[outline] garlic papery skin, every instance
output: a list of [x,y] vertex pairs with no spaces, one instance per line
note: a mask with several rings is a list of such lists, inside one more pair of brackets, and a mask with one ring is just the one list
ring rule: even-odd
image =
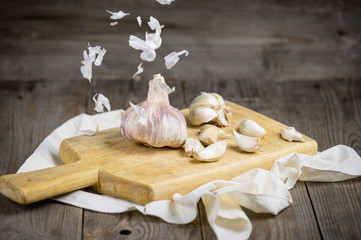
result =
[[247,136],[239,133],[235,130],[233,130],[236,141],[240,149],[246,152],[254,152],[258,150],[263,144],[263,143],[260,138]]
[[201,142],[197,139],[191,138],[187,138],[185,143],[184,147],[186,154],[190,157],[192,157],[194,153],[200,151],[204,149],[204,147]]
[[289,127],[289,129],[283,128],[281,130],[281,135],[283,139],[288,141],[290,142],[294,141],[305,142],[304,138],[303,138],[302,134],[297,131],[296,130],[294,127]]
[[234,128],[238,130],[238,132],[244,135],[252,137],[262,137],[266,134],[266,130],[262,127],[256,122],[248,118],[244,118],[236,124]]
[[131,107],[127,109],[121,119],[120,132],[123,137],[128,140],[137,143],[141,143],[153,147],[166,147],[178,148],[183,145],[187,137],[187,127],[185,119],[180,111],[169,104],[168,94],[174,91],[174,88],[172,89],[166,84],[163,77],[158,73],[149,83],[148,96],[146,100],[137,105],[131,104]]
[[201,131],[199,135],[199,139],[203,144],[207,146],[212,144],[220,140],[225,138],[229,136],[222,130],[214,125],[207,124],[203,126],[200,128]]
[[191,124],[195,126],[198,126],[204,123],[210,123],[208,122],[214,123],[218,126],[222,127],[229,126],[231,117],[230,107],[226,106],[224,100],[219,94],[215,93],[209,93],[203,92],[194,99],[191,103],[189,107],[190,112],[188,117]]
[[193,154],[193,158],[199,161],[209,162],[213,162],[215,161],[225,153],[227,146],[227,141],[223,140],[221,141],[220,141],[210,145],[202,150],[196,151]]

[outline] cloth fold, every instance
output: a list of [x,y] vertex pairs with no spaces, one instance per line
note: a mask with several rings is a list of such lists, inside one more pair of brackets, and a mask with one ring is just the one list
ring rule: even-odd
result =
[[[205,207],[209,224],[219,239],[246,239],[250,236],[252,229],[252,224],[242,208],[247,208],[257,213],[270,213],[276,215],[281,211],[292,204],[292,199],[288,190],[292,188],[298,180],[307,181],[324,181],[329,182],[340,181],[357,177],[361,175],[361,158],[352,148],[341,145],[337,145],[315,156],[309,156],[304,154],[292,153],[277,160],[270,171],[255,168],[228,181],[218,180],[210,182],[199,187],[186,195],[174,194],[173,200],[164,200],[151,202],[144,206],[105,195],[79,190],[53,198],[67,204],[100,212],[111,213],[119,213],[132,210],[137,210],[143,214],[156,216],[170,223],[185,224],[194,220],[197,215],[197,203],[201,199]],[[63,139],[82,134],[119,126],[122,110],[118,110],[94,115],[81,114],[69,120],[48,135],[17,172],[25,172],[55,166],[61,163],[58,154],[60,144]]]

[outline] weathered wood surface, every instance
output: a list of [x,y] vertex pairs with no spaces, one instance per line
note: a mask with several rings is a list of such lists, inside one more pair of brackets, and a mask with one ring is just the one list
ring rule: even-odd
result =
[[[129,81],[140,61],[139,52],[129,47],[127,42],[130,33],[142,37],[147,29],[144,21],[142,29],[138,27],[135,19],[139,14],[145,21],[151,14],[165,25],[162,35],[164,45],[157,51],[158,57],[155,63],[144,63],[145,71],[141,79],[149,79],[155,73],[159,72],[166,76],[169,85],[176,86],[177,91],[170,95],[171,103],[178,108],[187,107],[191,100],[201,91],[213,91],[221,93],[226,99],[245,106],[286,124],[292,125],[318,142],[321,151],[337,144],[347,144],[361,154],[361,7],[360,1],[248,1],[220,0],[204,1],[178,0],[170,6],[161,6],[154,1],[143,0],[69,1],[49,1],[1,0],[0,8],[0,175],[14,173],[38,145],[53,129],[69,118],[83,112],[94,113],[92,97],[98,91],[108,96],[114,109],[127,107],[129,100],[136,103],[144,99],[147,89],[146,81]],[[145,216],[135,211],[121,214],[103,214],[62,204],[49,200],[28,206],[20,206],[0,195],[0,239],[216,239],[207,222],[203,206],[199,203],[199,215],[192,223],[185,225],[169,224],[155,217]],[[252,239],[360,239],[361,195],[361,178],[338,183],[323,183],[299,182],[291,192],[295,204],[276,216],[246,212],[253,223]],[[94,82],[91,86],[81,76],[79,70],[82,53],[88,43],[104,46],[108,51],[100,68],[94,67]],[[189,49],[190,55],[182,60],[171,70],[165,70],[163,58],[170,51]],[[109,27],[110,19],[105,9],[113,11],[122,10],[133,14],[121,20],[116,27]]]
[[[291,80],[349,78],[357,79],[361,73],[361,10],[361,4],[357,1],[299,1],[295,2],[283,1],[248,1],[220,0],[206,1],[178,0],[170,6],[162,6],[153,0],[93,1],[76,1],[54,0],[48,1],[2,0],[0,4],[0,44],[1,48],[0,61],[0,74],[2,79],[11,80],[65,80],[81,80],[81,75],[79,69],[83,51],[88,44],[104,46],[108,50],[101,68],[94,67],[94,79],[130,79],[140,62],[139,52],[129,47],[128,39],[131,34],[144,38],[144,32],[149,30],[145,21],[152,15],[165,25],[162,33],[163,45],[157,51],[158,56],[155,62],[143,64],[146,70],[143,78],[148,79],[154,74],[159,72],[168,77],[180,77],[187,80],[206,79],[235,79]],[[172,51],[178,51],[185,49],[190,51],[189,57],[185,57],[171,70],[165,70],[163,57]],[[119,21],[118,25],[111,27],[109,16],[105,9],[113,11],[123,10],[132,14]],[[141,28],[137,25],[136,18],[139,14],[144,20]]]
[[[40,143],[46,135],[50,134],[51,131],[70,117],[85,111],[85,106],[86,96],[82,90],[87,85],[81,82],[73,83],[53,83],[49,84],[45,82],[0,82],[0,110],[1,114],[0,121],[0,175],[15,172]],[[76,238],[80,239],[82,234],[82,209],[76,208],[48,200],[26,207],[21,206],[1,196],[0,201],[0,239],[71,239]]]
[[[169,85],[177,85],[177,91],[169,96],[171,103],[178,108],[186,107],[201,90],[218,92],[228,99],[260,112],[286,124],[293,125],[317,141],[321,151],[336,144],[345,144],[352,147],[361,155],[361,126],[360,122],[361,82],[356,80],[312,81],[292,81],[273,83],[269,82],[241,80],[226,81],[208,80],[193,82],[182,80],[169,79]],[[93,92],[101,91],[108,96],[114,109],[127,107],[129,99],[136,103],[145,98],[147,90],[146,82],[124,81],[99,81],[91,88],[87,82],[57,82],[37,81],[33,82],[14,81],[0,83],[0,103],[1,149],[0,162],[1,175],[15,172],[45,136],[68,118],[89,109],[89,113],[94,113],[91,98]],[[215,239],[215,235],[209,227],[203,206],[199,204],[199,215],[192,223],[185,225],[168,224],[155,217],[145,216],[135,211],[119,214],[104,214],[69,206],[50,200],[27,206],[20,206],[0,195],[1,208],[0,213],[0,239],[27,239],[31,238],[46,239],[99,239],[120,238],[141,239],[146,237],[153,239]],[[309,183],[299,182],[291,192],[294,204],[276,216],[265,214],[256,214],[246,210],[253,224],[251,239],[305,239],[351,239],[360,238],[359,224],[361,215],[360,192],[361,178],[338,183]]]

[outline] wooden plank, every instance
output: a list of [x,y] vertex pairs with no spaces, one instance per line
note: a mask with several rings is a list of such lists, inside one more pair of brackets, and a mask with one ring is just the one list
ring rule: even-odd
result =
[[[298,111],[302,112],[305,116],[312,116],[312,121],[315,125],[310,130],[318,129],[316,139],[319,139],[321,150],[331,147],[337,144],[345,144],[354,148],[361,155],[361,117],[360,113],[361,105],[361,81],[339,80],[321,83],[300,83],[298,86],[290,85],[285,88],[285,92],[291,88],[300,89],[304,89],[301,91],[295,91],[286,98],[293,98],[302,99],[312,97],[314,102],[319,103],[306,106],[306,102],[301,101],[298,105]],[[351,180],[337,183],[320,183],[308,182],[307,185],[316,216],[324,239],[360,239],[361,233],[359,225],[361,213],[361,206],[360,202],[361,190],[361,178]]]
[[[111,238],[148,239],[201,239],[201,234],[199,218],[198,215],[193,222],[184,225],[170,224],[156,217],[150,216],[145,216],[138,212],[134,211],[118,214],[104,214],[84,209],[84,218],[83,235],[84,239],[107,239]],[[140,81],[131,80],[125,81],[97,81],[92,87],[92,96],[99,91],[109,98],[113,109],[125,109],[129,107],[129,100],[136,105],[146,98],[148,89],[148,79],[143,79]],[[175,79],[166,79],[167,84],[171,87],[176,86],[176,91],[169,95],[170,103],[174,106],[181,109],[185,107],[183,103],[183,92],[180,83]],[[91,114],[94,106],[92,99],[88,105]]]
[[[0,129],[1,133],[0,144],[0,171],[1,175],[15,172],[38,145],[53,129],[69,118],[79,113],[84,110],[85,96],[82,92],[82,84],[78,83],[50,82],[43,82],[39,81],[31,82],[6,82],[0,81],[0,112],[2,112],[0,119]],[[30,206],[21,206],[0,195],[0,239],[81,239],[82,229],[82,210],[71,206],[58,203],[51,200],[47,200]]]
[[258,214],[246,209],[244,210],[251,220],[253,225],[253,229],[250,239],[320,239],[321,237],[312,208],[311,203],[303,182],[298,182],[290,192],[294,203],[288,208],[287,208],[278,215],[274,216],[271,214]]
[[[211,78],[236,79],[240,78],[270,80],[289,80],[351,78],[357,78],[361,73],[359,66],[361,59],[361,49],[359,44],[361,24],[358,20],[361,16],[360,4],[319,2],[315,3],[305,2],[289,4],[286,0],[273,5],[264,0],[257,3],[240,4],[235,1],[223,2],[219,0],[205,4],[181,1],[165,8],[154,1],[128,1],[121,4],[114,1],[94,3],[63,1],[51,4],[39,2],[35,3],[5,2],[2,10],[0,46],[2,50],[3,59],[0,63],[0,73],[4,79],[11,80],[22,79],[31,80],[35,79],[56,80],[69,79],[78,81],[82,78],[79,70],[82,51],[86,48],[87,43],[104,46],[108,50],[102,66],[94,68],[94,78],[107,80],[122,79],[130,79],[141,60],[138,52],[128,46],[128,38],[131,33],[143,38],[146,27],[139,28],[135,20],[136,16],[141,15],[144,19],[153,14],[165,27],[162,34],[163,46],[157,51],[158,57],[154,63],[144,63],[145,71],[144,75],[148,80],[155,73],[160,72],[168,78],[187,75],[183,79],[191,80]],[[190,50],[190,55],[184,58],[170,71],[165,70],[163,58],[168,52],[185,49]],[[111,28],[109,16],[104,10],[108,8],[127,10],[133,14],[121,20],[117,26]]]
[[182,225],[170,224],[154,216],[145,216],[136,211],[133,211],[120,214],[111,214],[97,213],[90,211],[84,211],[84,239],[88,240],[95,239],[158,239],[162,240],[175,239],[191,239],[201,239],[200,224],[198,218],[191,223]]
[[[292,101],[284,101],[283,98],[282,86],[287,83],[276,83],[264,82],[257,80],[250,81],[246,80],[222,80],[210,80],[201,82],[185,82],[185,90],[193,89],[187,92],[186,98],[188,104],[200,91],[215,92],[220,94],[226,99],[233,101],[285,123],[290,124],[288,105],[297,104]],[[291,193],[295,203],[276,216],[265,214],[255,214],[248,210],[245,210],[253,225],[253,229],[251,239],[306,239],[304,238],[316,239],[320,239],[320,233],[317,227],[317,222],[307,193],[307,189],[304,183],[298,183]],[[215,239],[215,235],[208,225],[206,216],[203,207],[200,212],[202,225],[202,233],[205,239]],[[305,120],[302,124],[309,125]],[[312,136],[311,132],[307,132]]]

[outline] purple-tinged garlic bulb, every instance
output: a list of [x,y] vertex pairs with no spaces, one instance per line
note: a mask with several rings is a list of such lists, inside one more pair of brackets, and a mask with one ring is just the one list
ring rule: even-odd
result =
[[178,109],[171,106],[169,102],[168,94],[172,93],[175,89],[168,86],[165,82],[164,78],[159,74],[153,76],[153,80],[149,82],[148,96],[146,100],[137,105],[130,103],[131,107],[126,110],[121,121],[120,129],[122,136],[130,141],[137,143],[141,143],[148,146],[155,147],[166,147],[178,148],[183,145],[187,137],[187,127],[185,119],[182,114]]

